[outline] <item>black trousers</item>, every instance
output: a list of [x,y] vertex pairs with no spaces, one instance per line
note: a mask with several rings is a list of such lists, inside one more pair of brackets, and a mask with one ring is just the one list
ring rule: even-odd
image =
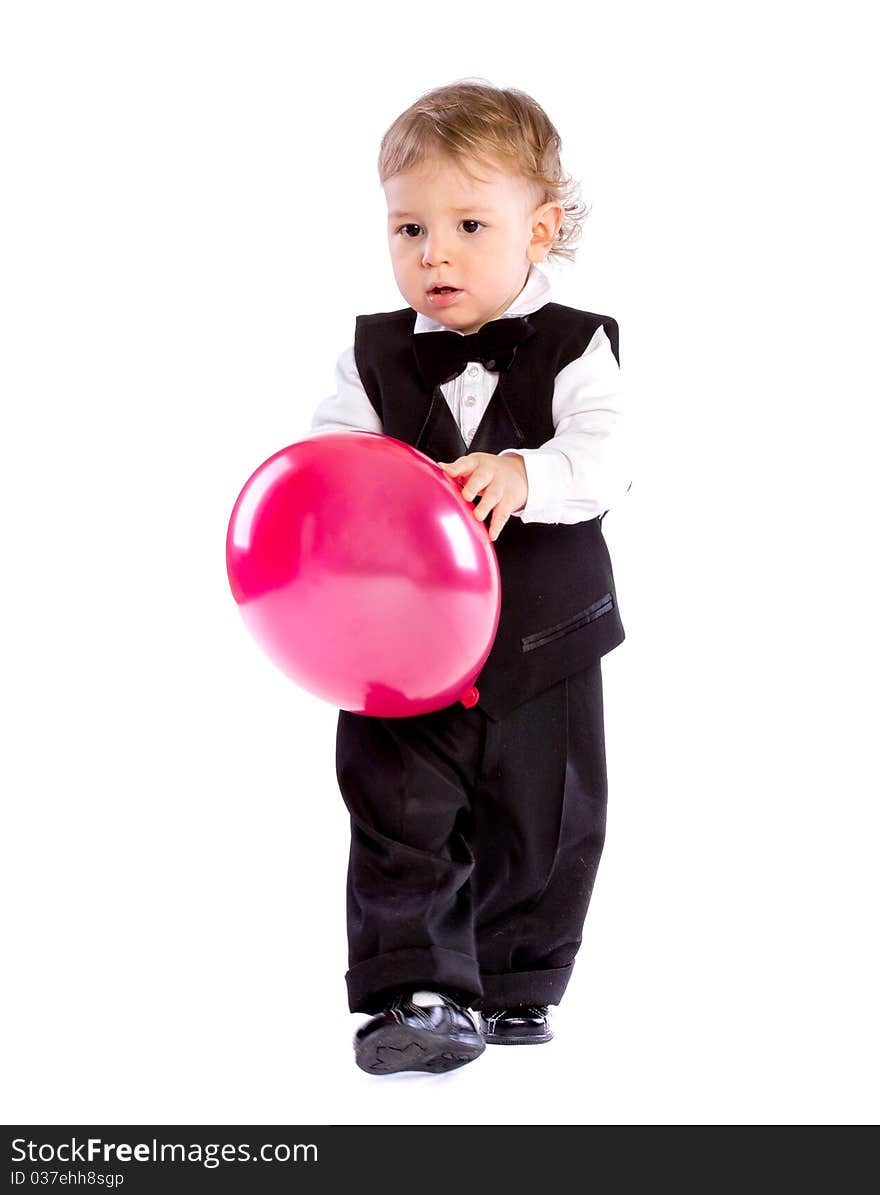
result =
[[459,703],[432,713],[402,718],[376,718],[340,710],[336,759],[338,783],[352,821],[347,887],[349,970],[346,975],[350,1011],[379,1012],[391,992],[404,987],[445,988],[473,1007],[493,1008],[530,1004],[558,1004],[570,979],[604,841],[607,799],[601,660],[589,668],[552,686],[495,723],[477,705],[467,710]]

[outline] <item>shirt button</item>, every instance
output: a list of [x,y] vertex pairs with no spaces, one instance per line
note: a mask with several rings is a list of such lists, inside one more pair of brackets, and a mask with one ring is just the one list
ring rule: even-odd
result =
[[467,395],[464,400],[466,406],[472,406],[475,404],[476,400],[475,396],[471,395]]
[[470,365],[468,369],[469,376],[476,376],[478,372],[478,367],[474,365]]
[[472,439],[475,433],[475,428],[471,427],[466,430],[466,435],[469,442]]

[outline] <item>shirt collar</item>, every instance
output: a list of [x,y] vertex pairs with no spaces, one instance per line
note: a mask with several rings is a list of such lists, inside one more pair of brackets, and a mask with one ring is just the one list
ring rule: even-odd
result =
[[[523,289],[506,310],[498,318],[505,318],[526,315],[532,313],[551,301],[551,286],[550,279],[536,263],[532,263]],[[413,334],[432,331],[456,331],[419,312],[416,317]]]

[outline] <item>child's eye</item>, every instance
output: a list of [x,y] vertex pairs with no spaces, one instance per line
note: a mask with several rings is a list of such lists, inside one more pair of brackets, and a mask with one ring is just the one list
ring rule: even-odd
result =
[[[416,224],[408,224],[401,226],[397,231],[406,233],[406,229],[413,229],[420,230],[420,226]],[[406,234],[408,239],[414,239],[407,234]],[[418,235],[417,233],[413,235]]]
[[[478,227],[482,227],[481,222],[474,220],[465,220],[461,222],[464,225],[474,225]],[[466,229],[467,232],[471,230]]]

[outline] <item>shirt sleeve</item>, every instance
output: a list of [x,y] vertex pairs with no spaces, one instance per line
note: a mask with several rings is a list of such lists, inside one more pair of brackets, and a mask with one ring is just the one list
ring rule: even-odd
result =
[[356,366],[353,344],[339,356],[336,366],[336,392],[322,400],[312,415],[310,432],[360,430],[383,433],[381,421],[365,391]]
[[597,517],[621,500],[631,486],[629,436],[624,416],[620,370],[603,326],[599,326],[582,356],[565,367],[556,377],[552,410],[554,437],[536,449],[505,449],[499,455],[519,453],[524,459],[528,483],[528,498],[524,507],[512,513],[524,522],[575,523]]

